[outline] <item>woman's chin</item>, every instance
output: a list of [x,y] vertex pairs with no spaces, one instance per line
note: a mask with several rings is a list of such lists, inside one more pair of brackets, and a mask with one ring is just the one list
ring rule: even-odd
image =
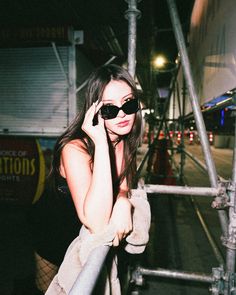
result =
[[115,134],[119,136],[123,136],[129,134],[131,132],[132,128],[131,126],[125,126],[127,127],[117,128],[114,130],[113,129],[113,134]]

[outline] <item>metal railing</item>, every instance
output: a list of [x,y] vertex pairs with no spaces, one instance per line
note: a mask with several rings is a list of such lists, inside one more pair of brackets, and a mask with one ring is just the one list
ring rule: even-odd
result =
[[103,266],[105,260],[110,248],[109,246],[102,246],[95,248],[90,254],[86,262],[78,276],[72,288],[69,293],[69,295],[87,295],[91,294],[96,284],[98,278]]

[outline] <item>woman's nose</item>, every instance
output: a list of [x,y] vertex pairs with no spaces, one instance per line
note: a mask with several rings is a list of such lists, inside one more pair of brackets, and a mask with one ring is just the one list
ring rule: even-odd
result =
[[126,115],[124,111],[121,109],[120,109],[117,115],[117,116],[122,118]]

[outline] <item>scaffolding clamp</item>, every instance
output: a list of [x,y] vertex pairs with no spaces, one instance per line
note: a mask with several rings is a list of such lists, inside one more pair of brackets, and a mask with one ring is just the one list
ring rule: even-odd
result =
[[227,237],[222,236],[221,239],[223,247],[224,245],[227,248],[232,250],[236,250],[236,227],[231,225],[229,229],[229,232]]
[[125,18],[128,19],[129,19],[129,15],[132,15],[138,18],[138,20],[141,16],[141,11],[137,9],[136,4],[137,6],[137,2],[143,1],[141,0],[124,0],[129,4],[129,8],[125,11]]
[[236,213],[236,184],[234,182],[230,181],[231,182],[228,182],[227,190],[228,194],[230,197],[229,206],[232,207],[234,212]]
[[229,276],[229,289],[230,293],[228,294],[232,295],[236,295],[236,285],[235,287],[236,279],[236,274],[234,273],[230,273]]
[[236,209],[235,184],[229,182],[227,190],[229,196],[229,200],[228,205],[230,207],[229,212],[229,218],[230,220],[228,228],[228,232],[227,237],[223,237],[221,238],[222,242],[223,245],[229,249],[234,250],[236,250]]
[[214,199],[211,205],[212,208],[219,209],[224,209],[228,207],[229,207],[229,198],[227,192],[229,184],[229,182],[225,181],[221,181],[219,182],[218,183],[218,193]]
[[236,295],[236,289],[235,285],[236,281],[236,274],[231,272],[228,272],[224,273],[224,271],[223,266],[221,266],[217,268],[212,268],[212,272],[214,280],[210,289],[212,295],[221,295],[226,294],[226,290],[228,295]]
[[143,286],[144,284],[144,278],[140,270],[140,267],[136,267],[135,270],[133,270],[131,277],[131,283],[133,283],[137,286]]
[[212,273],[214,280],[211,285],[210,289],[209,289],[212,295],[219,295],[224,294],[224,270],[222,266],[216,268],[212,268]]

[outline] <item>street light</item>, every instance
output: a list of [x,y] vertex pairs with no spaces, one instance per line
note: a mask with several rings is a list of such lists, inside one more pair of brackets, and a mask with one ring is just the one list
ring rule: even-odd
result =
[[178,60],[175,61],[175,63],[168,60],[167,59],[164,55],[157,55],[153,61],[153,65],[154,71],[156,71],[158,73],[166,73],[171,72],[176,70],[178,64]]
[[164,67],[167,61],[167,59],[162,55],[158,55],[154,60],[154,66],[158,69],[160,69]]

